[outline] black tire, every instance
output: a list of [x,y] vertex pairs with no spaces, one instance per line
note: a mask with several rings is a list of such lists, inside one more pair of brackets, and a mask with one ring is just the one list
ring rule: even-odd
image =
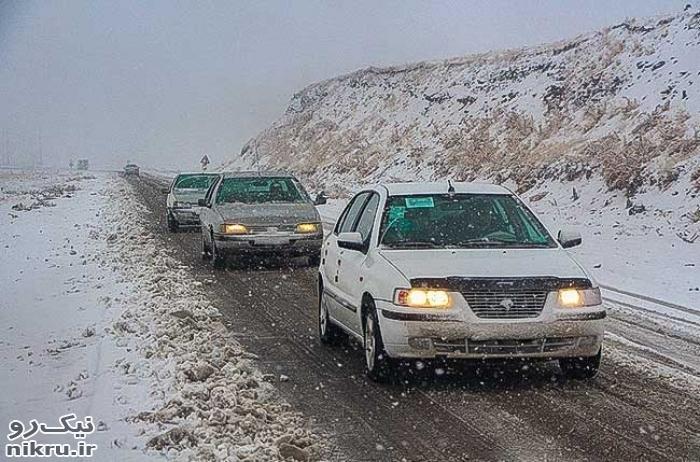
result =
[[373,301],[369,301],[364,308],[363,330],[366,374],[371,380],[378,382],[385,382],[390,378],[393,371],[393,362],[384,349],[384,347],[378,319],[376,307]]
[[310,267],[317,267],[319,266],[321,261],[321,257],[320,253],[316,254],[315,254],[308,257],[308,263]]
[[203,260],[209,260],[211,257],[211,250],[207,244],[206,237],[206,235],[204,231],[202,231],[201,234],[202,249],[201,256]]
[[226,255],[217,250],[216,243],[212,235],[211,244],[211,258],[212,264],[215,269],[224,269],[226,266]]
[[563,358],[559,359],[559,364],[565,377],[569,379],[581,380],[586,379],[591,379],[597,376],[600,367],[602,354],[602,348],[597,355],[590,357],[585,357]]
[[179,227],[177,222],[172,216],[170,213],[167,213],[166,219],[169,232],[173,233],[177,233],[179,229]]
[[325,302],[327,296],[324,293],[322,285],[319,285],[318,308],[318,331],[320,340],[322,344],[336,344],[342,338],[343,334],[342,330],[332,322],[328,314],[327,305]]

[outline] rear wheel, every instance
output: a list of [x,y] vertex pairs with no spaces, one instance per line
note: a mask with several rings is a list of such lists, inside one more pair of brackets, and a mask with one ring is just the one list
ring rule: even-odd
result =
[[373,301],[369,301],[365,309],[364,318],[364,345],[366,369],[366,373],[369,378],[375,381],[382,382],[388,379],[392,370],[393,365],[391,360],[384,349],[380,328],[377,317],[377,311]]
[[337,342],[342,335],[342,331],[330,319],[327,306],[328,301],[322,285],[319,286],[319,298],[318,307],[319,311],[318,324],[318,330],[321,343],[326,344],[332,344]]
[[560,369],[561,367],[564,376],[570,379],[590,379],[596,377],[598,373],[601,361],[602,349],[600,349],[597,355],[590,357],[585,357],[563,358],[559,359]]

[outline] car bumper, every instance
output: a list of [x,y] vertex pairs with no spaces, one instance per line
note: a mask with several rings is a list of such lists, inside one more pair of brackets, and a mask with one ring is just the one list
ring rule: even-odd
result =
[[174,220],[176,221],[179,226],[199,226],[200,222],[199,214],[197,210],[189,208],[170,208],[169,212]]
[[227,236],[214,234],[214,238],[216,242],[217,250],[229,254],[279,254],[293,256],[304,256],[315,255],[320,253],[323,241],[323,235],[301,236],[294,234],[268,234],[233,236]]
[[401,310],[390,302],[377,303],[380,325],[384,346],[389,356],[396,358],[433,358],[437,357],[483,359],[518,358],[539,358],[584,357],[596,355],[602,344],[606,312],[602,306],[567,311],[544,310],[541,316],[535,319],[499,320],[478,319],[471,312],[465,313],[458,309],[446,310],[442,313],[427,313],[423,310]]

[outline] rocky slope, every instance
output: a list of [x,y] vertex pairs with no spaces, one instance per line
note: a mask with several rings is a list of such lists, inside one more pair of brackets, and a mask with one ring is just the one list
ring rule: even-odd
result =
[[294,96],[286,112],[276,123],[245,145],[228,168],[272,167],[292,170],[317,187],[345,189],[356,183],[379,179],[484,178],[513,183],[521,192],[543,180],[601,176],[608,188],[632,195],[648,187],[663,189],[683,175],[688,175],[696,190],[700,185],[700,113],[700,11],[689,8],[676,15],[629,21],[560,43],[388,68],[369,68],[308,86]]

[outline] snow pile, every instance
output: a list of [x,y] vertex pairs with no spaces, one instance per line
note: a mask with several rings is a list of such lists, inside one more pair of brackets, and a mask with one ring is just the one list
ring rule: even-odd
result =
[[306,427],[301,417],[277,397],[274,387],[269,383],[272,379],[255,368],[252,359],[228,333],[218,310],[210,304],[199,283],[192,280],[186,268],[179,265],[146,229],[143,209],[135,200],[127,182],[121,182],[119,188],[110,192],[110,206],[105,216],[112,230],[104,237],[109,244],[104,263],[112,268],[133,286],[121,316],[112,324],[110,331],[122,347],[139,351],[139,359],[126,360],[117,364],[127,375],[139,380],[144,377],[154,377],[151,393],[162,403],[157,409],[141,412],[131,419],[143,425],[148,447],[166,453],[169,459],[198,461],[219,460],[263,461],[282,460],[317,460],[320,452],[319,440]]
[[286,113],[276,123],[247,144],[227,168],[244,169],[253,166],[291,169],[314,187],[342,193],[357,184],[380,180],[483,179],[511,183],[521,192],[558,178],[567,180],[601,178],[607,189],[623,191],[628,197],[649,189],[665,191],[672,183],[682,180],[689,186],[680,194],[697,196],[700,189],[700,67],[700,12],[689,8],[675,15],[626,22],[555,44],[389,68],[369,68],[311,85],[294,96]]

